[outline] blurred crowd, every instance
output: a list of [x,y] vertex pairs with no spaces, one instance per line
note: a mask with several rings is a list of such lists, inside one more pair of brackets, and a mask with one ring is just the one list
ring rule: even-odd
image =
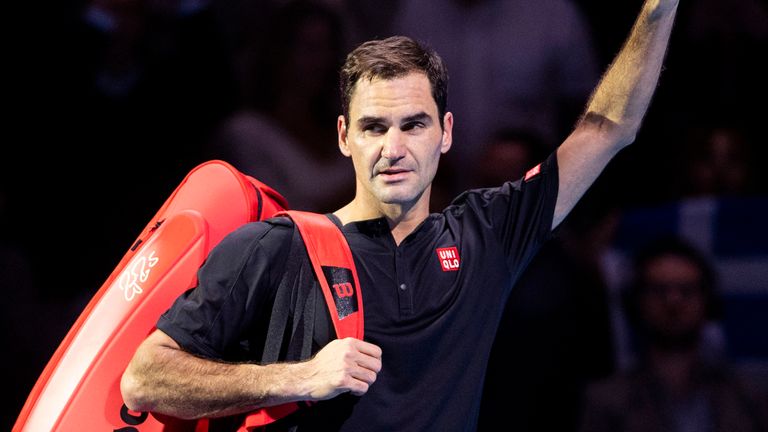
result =
[[[355,185],[351,163],[337,151],[335,123],[340,109],[336,75],[346,52],[364,40],[404,33],[429,44],[446,60],[450,76],[448,109],[456,115],[454,147],[443,160],[433,188],[433,212],[444,208],[460,191],[516,179],[548,155],[568,135],[601,75],[627,35],[642,1],[572,0],[355,0],[278,0],[213,2],[209,0],[85,0],[58,5],[26,24],[17,34],[21,52],[14,66],[17,93],[5,155],[8,167],[0,183],[0,286],[5,294],[0,327],[11,352],[0,425],[11,425],[44,365],[83,308],[147,222],[189,170],[207,159],[223,159],[281,191],[294,209],[330,212],[352,198]],[[682,1],[659,88],[636,142],[617,157],[531,265],[510,300],[489,367],[480,428],[491,431],[498,422],[520,431],[768,431],[768,234],[768,179],[761,165],[768,155],[768,80],[768,5],[765,0]]]

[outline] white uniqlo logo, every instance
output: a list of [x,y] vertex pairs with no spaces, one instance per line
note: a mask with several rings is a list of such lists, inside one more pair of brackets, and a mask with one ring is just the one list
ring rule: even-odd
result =
[[157,263],[159,258],[155,257],[154,249],[148,256],[143,255],[134,260],[118,277],[118,286],[123,291],[126,301],[130,301],[138,294],[143,292],[142,284],[147,281],[151,270]]
[[453,246],[454,247],[438,248],[436,250],[437,254],[443,271],[457,271],[460,266],[460,258],[457,247]]

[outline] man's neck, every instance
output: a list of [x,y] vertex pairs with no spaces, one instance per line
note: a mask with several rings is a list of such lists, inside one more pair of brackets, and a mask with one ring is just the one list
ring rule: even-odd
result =
[[421,222],[425,220],[429,213],[429,206],[428,208],[429,197],[427,196],[410,206],[402,204],[369,203],[364,200],[357,197],[350,203],[333,213],[344,224],[357,221],[373,219],[383,217],[387,219],[392,235],[397,245],[398,245],[411,233],[416,229]]

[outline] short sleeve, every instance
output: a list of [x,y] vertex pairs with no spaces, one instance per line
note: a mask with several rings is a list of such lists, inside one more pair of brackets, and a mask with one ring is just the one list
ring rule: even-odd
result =
[[245,225],[227,236],[212,250],[198,272],[198,285],[178,297],[170,308],[158,320],[157,327],[176,341],[183,349],[201,356],[231,360],[240,359],[248,334],[260,316],[265,314],[274,297],[274,290],[280,276],[290,240],[290,230],[267,223],[261,222]]
[[516,181],[510,181],[496,188],[470,190],[458,197],[454,204],[463,212],[471,212],[482,228],[491,230],[499,243],[507,259],[508,266],[516,273],[529,262],[544,242],[551,237],[554,212],[558,190],[558,170],[555,151],[546,160],[532,169],[522,178]]

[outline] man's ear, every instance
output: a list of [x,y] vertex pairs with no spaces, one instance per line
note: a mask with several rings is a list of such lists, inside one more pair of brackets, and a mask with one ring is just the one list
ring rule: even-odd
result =
[[352,156],[347,143],[348,135],[346,121],[344,115],[339,115],[337,121],[337,125],[338,145],[341,152],[344,156],[348,157]]
[[452,140],[453,116],[451,112],[446,112],[444,116],[443,123],[443,135],[441,145],[441,153],[444,154],[451,148]]

